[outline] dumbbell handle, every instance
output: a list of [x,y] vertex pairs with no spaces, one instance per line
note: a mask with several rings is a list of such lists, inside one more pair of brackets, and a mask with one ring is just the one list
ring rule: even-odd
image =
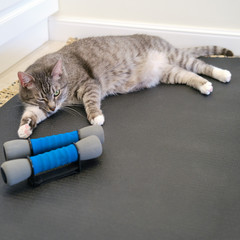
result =
[[29,139],[29,142],[32,150],[32,154],[30,155],[35,155],[53,150],[58,148],[62,146],[66,146],[72,143],[76,142],[80,140],[78,133],[78,131],[74,131],[72,132],[49,136],[36,139]]
[[78,160],[79,156],[78,151],[75,145],[71,143],[71,145],[54,150],[41,154],[34,156],[29,157],[29,159],[31,163],[33,171],[33,174],[36,175],[42,172],[43,172],[69,164]]
[[21,158],[26,158],[24,157],[40,154],[52,150],[71,144],[89,136],[96,135],[100,140],[102,144],[104,141],[104,136],[103,127],[95,125],[93,126],[89,126],[72,132],[61,134],[44,137],[35,139],[31,139],[25,140],[21,139],[9,141],[4,143],[3,146],[4,151],[6,160],[9,160]]

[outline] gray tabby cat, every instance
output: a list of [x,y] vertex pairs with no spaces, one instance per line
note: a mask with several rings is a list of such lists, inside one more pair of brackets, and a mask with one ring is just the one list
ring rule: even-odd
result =
[[178,49],[174,47],[166,41],[156,36],[140,35],[133,35],[129,36],[111,36],[81,39],[69,45],[54,53],[46,55],[35,62],[24,72],[19,72],[18,75],[20,82],[20,90],[19,95],[25,106],[18,132],[19,138],[26,138],[30,136],[34,128],[42,121],[57,111],[64,106],[74,104],[83,104],[85,108],[88,120],[92,124],[102,125],[104,122],[104,116],[100,107],[102,99],[108,95],[121,94],[127,93],[153,87],[161,82],[171,84],[185,84],[199,90],[202,94],[209,95],[213,90],[212,84],[202,77],[196,74],[204,74],[225,83],[230,81],[231,77],[230,72],[207,64],[196,58],[200,56],[219,55],[233,56],[233,53],[229,50],[221,47],[211,46],[182,49]]

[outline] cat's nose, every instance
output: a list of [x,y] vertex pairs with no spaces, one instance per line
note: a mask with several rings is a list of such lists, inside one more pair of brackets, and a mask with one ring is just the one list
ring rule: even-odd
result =
[[49,109],[52,111],[55,111],[56,107],[50,107],[49,105]]
[[50,103],[49,102],[48,107],[50,111],[55,111],[56,107],[55,103]]

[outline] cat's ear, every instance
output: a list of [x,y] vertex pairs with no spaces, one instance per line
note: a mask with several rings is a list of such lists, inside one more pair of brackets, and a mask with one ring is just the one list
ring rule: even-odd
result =
[[18,72],[18,77],[20,81],[22,87],[29,89],[33,88],[34,84],[34,79],[31,75],[24,72]]
[[52,71],[51,75],[54,81],[55,80],[59,80],[63,72],[62,67],[62,62],[61,57],[55,65]]

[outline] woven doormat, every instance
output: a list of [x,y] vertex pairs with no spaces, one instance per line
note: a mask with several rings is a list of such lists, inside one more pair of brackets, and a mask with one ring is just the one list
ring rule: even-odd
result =
[[16,81],[15,82],[10,85],[10,86],[6,88],[1,91],[0,92],[0,107],[1,107],[8,101],[17,94],[18,94],[19,88],[19,83],[20,82]]

